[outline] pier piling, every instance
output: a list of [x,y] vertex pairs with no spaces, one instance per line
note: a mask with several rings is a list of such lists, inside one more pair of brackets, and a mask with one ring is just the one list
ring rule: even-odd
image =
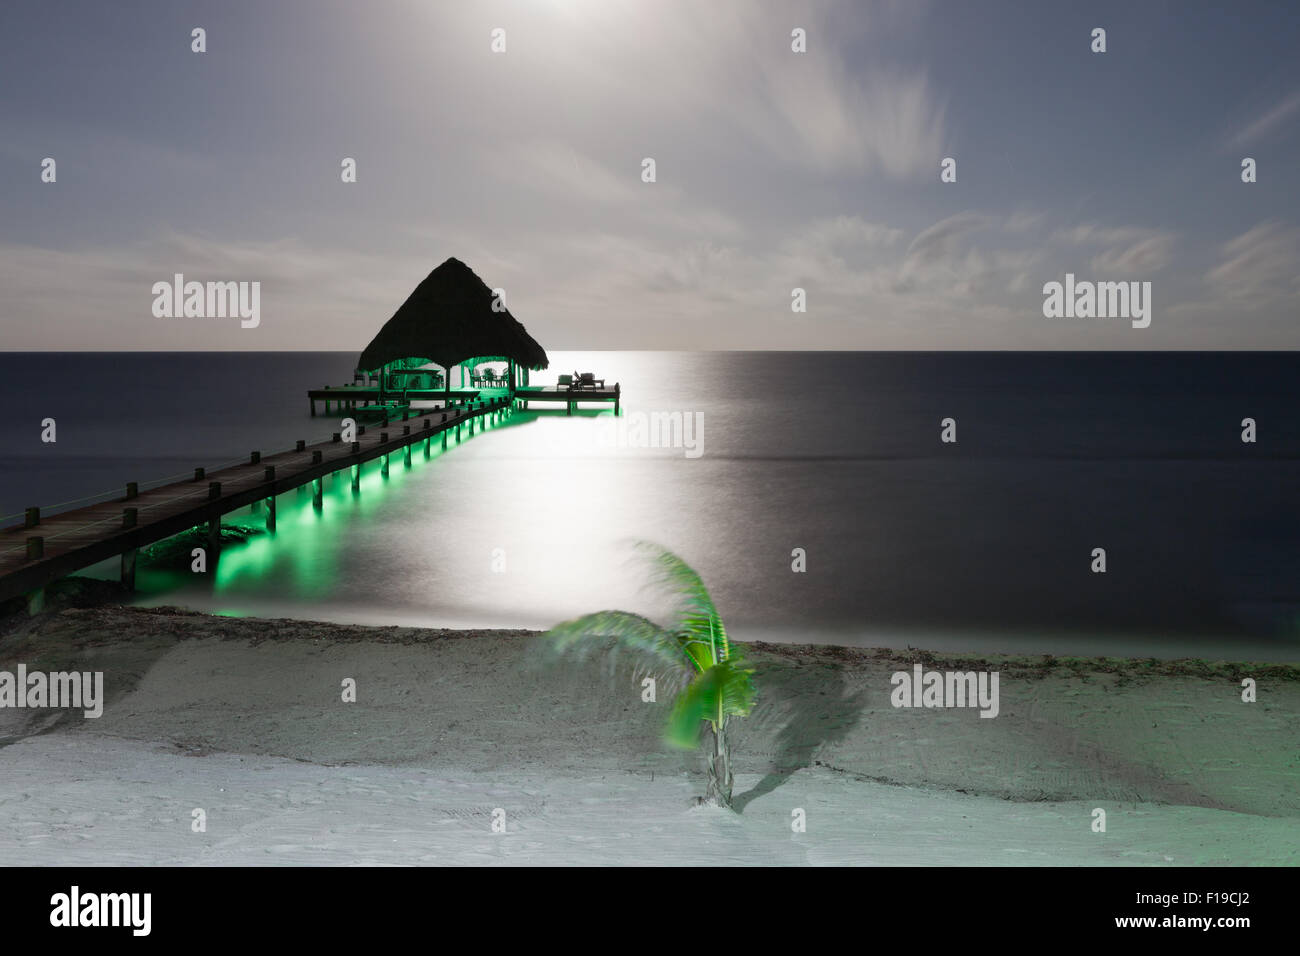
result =
[[120,583],[128,590],[135,591],[135,576],[138,550],[133,547],[121,553],[120,570]]
[[208,569],[213,570],[219,557],[221,546],[221,526],[220,513],[213,515],[207,522],[207,553]]

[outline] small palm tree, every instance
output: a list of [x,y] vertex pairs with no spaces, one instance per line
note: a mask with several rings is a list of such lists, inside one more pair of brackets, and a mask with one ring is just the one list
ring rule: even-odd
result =
[[733,782],[727,727],[730,718],[749,714],[755,697],[751,668],[745,667],[740,650],[729,641],[723,622],[699,575],[678,556],[654,544],[640,542],[637,549],[652,556],[656,582],[677,596],[679,604],[673,624],[665,628],[642,616],[622,611],[602,611],[557,625],[547,633],[559,651],[585,653],[598,646],[618,645],[673,668],[683,676],[682,687],[673,702],[664,737],[671,746],[687,749],[699,746],[705,727],[711,732],[705,741],[708,785],[704,803],[730,808]]

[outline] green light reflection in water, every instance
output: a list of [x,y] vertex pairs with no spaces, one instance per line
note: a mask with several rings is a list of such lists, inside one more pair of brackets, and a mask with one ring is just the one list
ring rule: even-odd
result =
[[[228,540],[210,574],[173,574],[170,587],[139,586],[136,603],[145,606],[174,605],[225,615],[447,626],[477,626],[505,621],[513,626],[538,627],[629,591],[624,604],[637,596],[622,566],[626,549],[614,546],[633,533],[662,532],[680,509],[664,505],[682,492],[664,481],[663,460],[649,469],[627,469],[594,425],[613,416],[612,409],[564,410],[522,411],[475,431],[504,427],[512,434],[492,437],[478,448],[457,449],[454,428],[447,433],[454,458],[429,469],[442,454],[441,435],[431,436],[429,461],[424,458],[423,437],[414,442],[409,476],[400,449],[392,458],[389,479],[383,479],[381,461],[370,461],[361,469],[359,494],[352,491],[350,465],[323,479],[322,514],[313,509],[310,483],[277,497],[277,533],[265,535],[266,506],[227,514],[224,527],[241,526],[257,532],[244,541]],[[593,520],[598,533],[563,561],[556,561],[557,549]],[[486,573],[496,548],[509,549],[508,573]],[[172,571],[189,571],[174,561]]]
[[[329,596],[338,578],[337,545],[332,542],[345,520],[361,516],[381,503],[382,495],[395,492],[409,476],[401,450],[391,454],[388,478],[383,477],[380,458],[362,464],[358,491],[352,491],[350,466],[324,477],[320,511],[313,506],[311,483],[277,496],[277,530],[222,549],[214,577],[214,596],[237,591],[241,582],[265,578],[276,564],[292,569],[295,597],[310,599]],[[413,443],[409,473],[433,464],[443,453],[440,433],[430,437],[430,459],[424,458],[424,442]],[[264,528],[267,508],[265,503],[226,515],[225,524]],[[213,611],[228,616],[244,616],[244,612],[232,607]],[[459,445],[453,429],[449,434],[447,452]],[[481,418],[475,432],[498,427]],[[462,434],[461,442],[469,440],[467,428]]]

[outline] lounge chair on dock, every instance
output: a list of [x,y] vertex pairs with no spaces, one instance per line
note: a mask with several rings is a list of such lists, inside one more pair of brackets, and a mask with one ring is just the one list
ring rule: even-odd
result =
[[556,390],[571,390],[574,386],[574,377],[567,374],[559,374],[557,382]]
[[575,387],[586,389],[594,389],[598,387],[602,389],[605,387],[605,379],[595,379],[594,373],[581,373]]

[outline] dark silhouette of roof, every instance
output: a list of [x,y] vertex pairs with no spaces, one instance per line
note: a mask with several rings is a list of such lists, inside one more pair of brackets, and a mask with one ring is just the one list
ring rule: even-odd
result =
[[494,293],[466,264],[455,258],[449,258],[433,270],[416,288],[363,351],[357,366],[360,370],[373,371],[388,363],[406,359],[421,359],[448,368],[471,359],[487,361],[513,361],[522,366],[536,370],[548,368],[549,362],[544,350],[508,310],[493,311]]

